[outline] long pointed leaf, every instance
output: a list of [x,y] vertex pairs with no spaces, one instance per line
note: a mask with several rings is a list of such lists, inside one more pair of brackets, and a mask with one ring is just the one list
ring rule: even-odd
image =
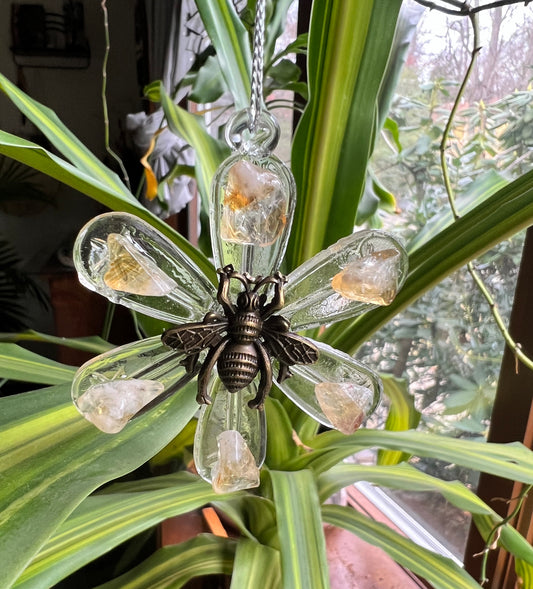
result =
[[5,342],[33,341],[51,343],[65,346],[71,348],[99,354],[112,349],[114,346],[101,338],[97,336],[70,338],[53,336],[32,330],[16,333],[0,333],[0,341]]
[[271,548],[250,540],[242,540],[238,543],[235,556],[234,569],[230,589],[255,589],[258,587],[266,587],[270,589],[274,589],[281,588],[281,578],[280,555],[278,551]]
[[417,545],[385,525],[371,520],[367,517],[350,508],[333,505],[327,505],[322,508],[324,521],[352,532],[362,539],[381,548],[398,563],[430,582],[435,589],[480,589],[480,585],[462,569],[452,561]]
[[281,557],[283,576],[283,587],[294,589],[321,589],[329,587],[328,567],[326,558],[325,541],[323,533],[318,496],[313,475],[310,471],[304,470],[297,472],[270,471],[273,487],[281,549]]
[[5,378],[27,382],[53,385],[71,381],[76,371],[74,367],[69,366],[50,360],[35,353],[27,350],[13,343],[0,343],[0,378]]
[[64,125],[53,111],[30,97],[18,88],[4,76],[0,73],[0,88],[23,114],[36,125],[56,149],[77,168],[92,177],[107,185],[113,190],[128,198],[129,192],[117,175],[108,168],[77,139],[68,128]]
[[190,540],[177,545],[162,548],[129,572],[109,582],[99,586],[95,589],[178,589],[182,587],[193,578],[205,575],[216,574],[231,574],[235,550],[235,541],[223,538],[207,535],[200,535]]
[[533,223],[533,171],[530,171],[498,191],[414,252],[409,259],[409,272],[406,282],[391,305],[379,308],[363,315],[354,320],[341,322],[328,329],[323,336],[330,345],[352,353],[380,327],[451,273],[505,239],[515,234]]
[[116,211],[122,211],[134,214],[148,222],[174,242],[183,252],[189,256],[210,279],[216,282],[216,277],[211,263],[193,246],[167,224],[144,208],[130,193],[123,193],[82,171],[36,144],[0,130],[0,153],[21,162],[50,176]]
[[[352,232],[358,203],[364,187],[367,163],[373,143],[377,113],[376,106],[380,83],[388,61],[398,11],[402,2],[398,0],[372,0],[362,3],[354,3],[350,0],[333,1],[314,0],[309,39],[308,67],[310,99],[294,138],[292,154],[292,166],[298,189],[299,198],[288,253],[289,266],[293,268],[342,236]],[[379,30],[379,35],[369,34],[371,26]]]
[[[216,497],[210,485],[198,478],[187,473],[168,476],[165,481],[160,481],[156,478],[150,482],[153,489],[130,492],[116,492],[88,497],[81,504],[54,533],[16,583],[15,587],[23,589],[37,588],[52,585],[89,562],[142,531],[152,527],[167,518],[183,514],[200,507]],[[115,491],[120,490],[120,485],[115,485]]]
[[10,587],[54,530],[85,497],[103,483],[127,473],[141,465],[168,443],[192,417],[197,408],[194,392],[185,388],[155,409],[128,425],[121,433],[114,435],[104,434],[82,418],[72,404],[68,386],[64,385],[0,399],[0,479],[0,552],[3,556],[0,571],[0,587]]
[[251,66],[251,55],[247,31],[235,10],[233,3],[229,0],[196,0],[196,4],[209,37],[215,48],[220,67],[228,88],[232,91],[237,110],[244,108],[249,104],[250,92]]

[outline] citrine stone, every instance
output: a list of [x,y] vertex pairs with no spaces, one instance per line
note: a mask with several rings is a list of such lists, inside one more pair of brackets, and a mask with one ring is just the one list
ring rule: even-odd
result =
[[137,412],[163,392],[164,386],[161,382],[152,380],[131,379],[110,381],[92,385],[75,402],[77,407],[81,414],[103,432],[112,434],[120,432],[128,422]]
[[213,490],[217,493],[227,493],[259,486],[260,482],[260,471],[252,454],[242,435],[237,430],[227,430],[218,435],[217,439],[218,447],[218,459],[214,464],[211,471]]
[[394,249],[386,249],[373,252],[351,263],[333,277],[331,287],[345,299],[380,305],[389,305],[395,298],[398,288],[400,253]]
[[232,243],[265,246],[271,245],[280,237],[287,222],[287,198],[284,192],[282,183],[276,174],[260,167],[246,160],[240,160],[229,169],[222,202],[221,238]]
[[169,277],[148,257],[135,249],[126,237],[116,233],[112,233],[107,236],[108,257],[109,265],[103,278],[105,285],[114,290],[145,296],[164,296],[169,294],[177,285],[174,280]]
[[360,427],[372,405],[374,394],[369,388],[348,382],[337,383],[329,382],[322,382],[315,385],[315,394],[318,402],[324,414],[332,424],[334,428],[345,434],[349,434],[353,433]]

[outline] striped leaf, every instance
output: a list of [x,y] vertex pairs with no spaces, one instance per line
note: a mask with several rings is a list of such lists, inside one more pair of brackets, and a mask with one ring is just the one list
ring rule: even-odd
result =
[[0,587],[10,587],[58,526],[88,494],[104,483],[127,473],[140,466],[169,442],[191,418],[197,408],[194,391],[184,388],[167,401],[126,427],[121,433],[114,435],[104,434],[82,418],[72,404],[68,385],[63,385],[0,399],[0,475],[2,482],[0,486],[0,550],[3,562],[0,568]]
[[25,164],[69,186],[103,204],[113,210],[128,212],[145,220],[174,242],[185,254],[189,256],[210,279],[216,282],[216,278],[212,265],[200,252],[166,223],[151,213],[137,201],[132,194],[118,190],[95,177],[77,168],[71,164],[34,143],[2,131],[0,131],[0,153]]
[[239,541],[235,556],[234,569],[230,589],[257,589],[257,587],[265,587],[269,589],[282,589],[281,580],[280,555],[278,551],[254,541],[248,539]]
[[340,322],[325,331],[323,337],[330,345],[348,352],[353,352],[378,329],[419,297],[454,271],[508,237],[533,224],[533,171],[530,171],[499,190],[486,199],[483,203],[467,213],[453,224],[442,231],[427,243],[418,248],[409,258],[409,272],[406,282],[391,305],[376,309],[353,320]]
[[248,105],[250,97],[251,55],[248,34],[235,9],[233,3],[229,0],[196,0],[196,4],[206,30],[215,49],[218,61],[227,86],[232,92],[236,108],[241,109]]
[[178,589],[182,587],[190,580],[196,577],[215,574],[231,574],[236,544],[233,540],[202,534],[188,541],[176,545],[165,547],[157,551],[142,563],[127,573],[109,582],[99,586],[95,589]]
[[[420,418],[420,412],[417,411],[414,405],[414,397],[409,393],[407,383],[404,379],[399,379],[389,375],[381,375],[383,390],[389,401],[390,405],[385,427],[388,431],[403,431],[417,428]],[[378,451],[378,464],[383,465],[388,465],[397,464],[409,458],[409,454],[398,451],[384,450],[382,449]]]
[[205,210],[209,209],[211,183],[217,169],[221,163],[230,153],[229,147],[211,136],[204,127],[201,118],[190,113],[174,103],[162,85],[160,89],[161,102],[168,125],[172,132],[181,137],[194,148],[196,155],[195,162],[196,178]]
[[0,88],[14,104],[46,137],[54,147],[78,169],[91,177],[108,186],[114,191],[128,199],[131,195],[117,175],[108,168],[93,154],[83,144],[60,120],[52,110],[32,99],[0,73]]
[[364,189],[367,163],[373,146],[377,113],[377,98],[393,41],[400,0],[371,0],[357,4],[350,0],[314,0],[312,9],[308,53],[308,79],[310,99],[294,137],[291,161],[299,196],[287,257],[291,269],[341,237],[352,232],[358,204]]
[[533,453],[523,445],[517,442],[504,444],[478,442],[470,440],[450,438],[446,436],[414,431],[395,432],[362,429],[351,435],[345,436],[339,432],[331,431],[319,435],[310,444],[313,448],[324,451],[330,449],[338,462],[354,452],[354,448],[367,447],[376,447],[404,451],[417,456],[430,457],[509,479],[523,482],[529,484],[533,483]]
[[112,349],[114,346],[101,338],[97,336],[82,337],[74,338],[69,338],[53,336],[32,330],[25,330],[27,331],[16,333],[0,333],[0,341],[5,342],[10,342],[31,341],[49,343],[60,345],[71,348],[94,353],[99,354]]
[[321,589],[329,587],[329,580],[325,544],[320,513],[320,505],[314,477],[311,471],[304,470],[297,472],[270,471],[270,476],[273,487],[281,551],[281,556],[283,587],[294,589]]
[[386,525],[374,521],[356,511],[351,508],[334,505],[325,505],[322,509],[324,521],[331,524],[350,531],[365,541],[382,549],[398,563],[430,582],[435,589],[480,589],[480,585],[460,567],[451,560],[443,557],[417,545],[415,543],[394,531]]
[[53,385],[72,381],[76,368],[53,361],[25,349],[13,343],[0,343],[0,378],[3,378],[28,382]]
[[143,482],[128,492],[121,492],[121,484],[114,485],[114,492],[88,497],[81,504],[53,534],[18,580],[15,587],[25,589],[51,586],[71,573],[128,539],[168,518],[186,513],[204,505],[216,496],[210,485],[193,475],[186,473],[164,477],[155,478],[149,481],[148,489],[143,490]]

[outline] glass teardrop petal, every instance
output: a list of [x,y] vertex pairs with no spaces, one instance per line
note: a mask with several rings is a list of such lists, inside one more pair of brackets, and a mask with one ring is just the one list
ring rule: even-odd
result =
[[[253,455],[255,467],[249,463],[244,472],[237,473],[243,489],[255,486],[256,475],[265,458],[266,448],[266,428],[265,411],[248,408],[248,402],[254,398],[257,391],[254,383],[242,390],[235,393],[229,393],[217,376],[210,379],[208,394],[212,397],[212,404],[202,406],[195,436],[194,447],[194,458],[197,471],[207,482],[213,482],[213,476],[218,477],[217,487],[221,488],[227,485],[235,486],[237,481],[230,482],[231,476],[225,467],[234,460],[238,452],[243,452],[243,456],[248,456],[248,451]],[[236,431],[243,440],[245,445],[239,444],[239,439],[233,434],[228,436],[227,431]]]
[[285,251],[291,227],[296,199],[296,192],[294,180],[290,171],[278,158],[272,155],[258,159],[238,154],[234,154],[224,161],[219,168],[213,182],[210,214],[212,243],[215,262],[218,268],[231,264],[237,271],[258,275],[268,276],[278,269]]
[[285,294],[285,306],[282,313],[291,323],[292,330],[297,331],[330,323],[355,316],[376,307],[379,304],[390,304],[405,280],[408,266],[407,253],[398,240],[390,234],[375,230],[368,230],[355,233],[342,239],[316,255],[289,274]]
[[295,404],[312,417],[327,427],[338,429],[344,433],[352,433],[375,409],[381,397],[382,384],[378,375],[371,370],[348,355],[321,342],[313,341],[319,351],[318,362],[308,365],[291,365],[292,376],[277,385]]
[[161,338],[157,336],[118,347],[93,358],[80,367],[76,374],[72,385],[71,394],[75,405],[82,415],[105,433],[116,433],[122,429],[132,417],[154,400],[158,398],[162,401],[188,381],[189,376],[181,362],[184,356],[161,344]]
[[214,287],[198,267],[165,237],[147,223],[132,215],[125,213],[106,213],[93,219],[82,228],[75,242],[73,254],[80,281],[85,286],[114,302],[151,316],[174,323],[201,320],[208,311],[216,306]]

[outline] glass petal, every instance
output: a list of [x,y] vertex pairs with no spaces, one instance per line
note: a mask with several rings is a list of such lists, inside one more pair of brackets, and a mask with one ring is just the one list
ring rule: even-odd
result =
[[239,272],[247,272],[254,276],[268,276],[278,269],[285,251],[290,231],[296,198],[296,190],[294,180],[290,171],[278,158],[272,155],[260,158],[235,154],[223,162],[219,168],[213,182],[211,209],[211,233],[215,263],[219,268],[231,264]]
[[281,383],[276,383],[283,392],[298,406],[312,417],[327,427],[334,428],[344,433],[353,433],[375,409],[381,397],[382,384],[378,375],[371,370],[348,355],[320,342],[313,341],[320,351],[316,364],[291,366],[292,376]]
[[[212,404],[202,406],[194,442],[194,458],[197,471],[206,480],[213,483],[215,491],[224,493],[228,489],[235,490],[253,487],[259,485],[258,474],[265,457],[266,447],[266,423],[264,411],[248,408],[248,402],[254,398],[257,391],[254,383],[237,393],[229,393],[217,376],[210,380],[209,393],[212,398]],[[231,471],[239,454],[246,463],[246,468]],[[254,459],[253,464],[248,460],[249,456],[249,451]],[[239,436],[227,432],[238,432]]]
[[216,291],[211,283],[190,259],[184,256],[174,244],[147,223],[132,215],[125,213],[106,213],[93,219],[82,228],[74,245],[74,261],[82,284],[112,301],[154,317],[174,323],[201,320],[207,312],[215,306]]
[[176,352],[161,344],[161,338],[157,336],[118,347],[96,357],[87,362],[77,371],[72,386],[71,393],[75,405],[82,415],[105,433],[116,433],[122,430],[131,418],[155,399],[163,400],[191,379],[181,362],[183,355]]
[[285,306],[281,314],[291,322],[291,328],[296,331],[322,325],[358,315],[381,304],[390,304],[406,278],[408,259],[404,248],[396,238],[389,234],[374,229],[355,233],[338,241],[300,266],[288,276],[288,282],[285,292]]

